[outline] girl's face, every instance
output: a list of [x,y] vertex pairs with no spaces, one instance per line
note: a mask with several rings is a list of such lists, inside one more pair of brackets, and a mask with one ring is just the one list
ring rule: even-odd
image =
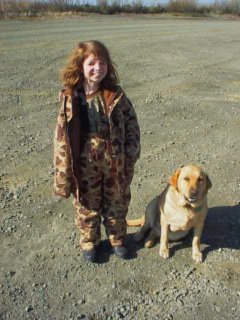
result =
[[105,77],[107,73],[107,62],[101,58],[99,58],[95,56],[92,54],[91,54],[84,60],[83,65],[84,81],[86,81],[88,83],[92,83],[96,85],[99,85],[100,83]]

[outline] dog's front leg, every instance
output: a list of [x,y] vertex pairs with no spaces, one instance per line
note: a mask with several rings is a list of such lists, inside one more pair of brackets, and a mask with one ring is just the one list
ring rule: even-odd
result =
[[203,222],[199,222],[194,228],[194,235],[192,243],[192,256],[193,260],[197,263],[202,263],[202,254],[200,250],[200,241],[203,228],[204,222],[202,221]]
[[160,247],[159,254],[163,259],[169,258],[168,238],[169,226],[166,219],[162,213],[161,216],[161,230],[160,243]]

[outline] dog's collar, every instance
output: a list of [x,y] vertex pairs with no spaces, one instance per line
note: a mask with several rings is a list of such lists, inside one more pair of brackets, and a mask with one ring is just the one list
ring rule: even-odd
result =
[[203,207],[204,206],[200,206],[195,208],[194,207],[194,211],[198,213],[202,211]]

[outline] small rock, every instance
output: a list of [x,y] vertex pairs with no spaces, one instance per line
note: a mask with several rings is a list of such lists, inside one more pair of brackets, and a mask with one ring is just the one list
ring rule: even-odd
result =
[[33,310],[32,306],[27,306],[25,309],[26,312],[31,312]]

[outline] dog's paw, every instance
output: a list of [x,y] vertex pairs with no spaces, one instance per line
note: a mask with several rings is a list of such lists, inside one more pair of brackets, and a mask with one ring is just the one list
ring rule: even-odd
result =
[[193,252],[192,255],[193,260],[197,263],[202,263],[203,261],[202,253],[200,252]]
[[160,256],[165,259],[169,258],[169,249],[167,248],[160,248],[159,253]]

